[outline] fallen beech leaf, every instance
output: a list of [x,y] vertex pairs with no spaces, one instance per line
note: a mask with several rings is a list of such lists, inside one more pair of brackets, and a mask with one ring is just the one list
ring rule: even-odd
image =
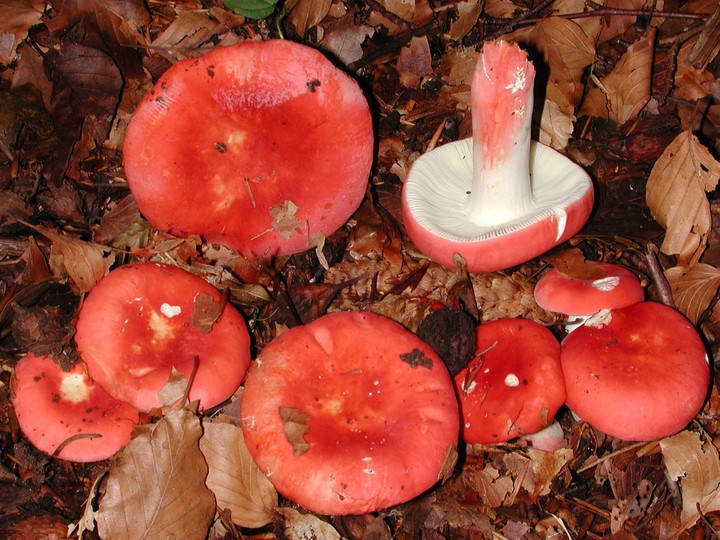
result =
[[332,29],[328,30],[325,37],[322,42],[322,49],[332,54],[340,60],[344,65],[348,65],[359,60],[363,57],[363,53],[362,44],[367,37],[372,37],[374,30],[372,27],[363,25],[355,25],[352,16],[349,15],[342,18]]
[[203,293],[194,298],[194,309],[192,326],[199,329],[201,333],[209,333],[214,324],[222,314],[225,305],[225,301],[215,301],[211,295]]
[[606,277],[606,274],[595,265],[586,264],[586,260],[582,252],[579,248],[572,248],[555,255],[551,254],[541,257],[546,261],[553,265],[561,274],[579,279],[585,279],[594,280]]
[[499,471],[490,465],[486,465],[481,471],[476,468],[466,467],[463,471],[463,479],[467,485],[476,491],[482,503],[490,508],[496,508],[502,506],[514,489],[513,480],[509,474],[501,476]]
[[273,219],[271,227],[282,234],[285,239],[289,238],[293,232],[301,233],[302,223],[295,215],[299,207],[289,200],[285,200],[282,205],[276,205],[269,208],[269,212]]
[[630,46],[612,71],[600,81],[599,85],[591,88],[588,92],[580,113],[602,118],[622,124],[637,117],[650,98],[650,92],[654,55],[655,33],[654,29],[649,29],[642,38]]
[[457,19],[452,22],[447,37],[454,41],[460,40],[464,37],[473,29],[477,22],[482,11],[482,3],[478,0],[466,0],[458,3],[456,7],[458,15]]
[[98,532],[102,538],[118,539],[125,538],[162,539],[173,538],[205,538],[211,521],[215,514],[215,498],[205,484],[208,468],[198,445],[202,432],[198,417],[184,407],[173,411],[155,424],[149,431],[136,437],[122,450],[116,463],[109,471],[105,487],[105,492],[100,501],[97,516]]
[[518,484],[525,489],[531,502],[537,502],[539,498],[550,494],[552,485],[555,480],[562,472],[567,464],[573,456],[573,451],[568,448],[559,450],[553,453],[532,448],[528,448],[524,453],[513,452],[505,455],[504,462],[511,473],[515,484],[515,491],[517,491]]
[[43,0],[4,0],[0,6],[0,65],[9,65],[15,57],[16,48],[27,36],[30,28],[40,22],[45,4]]
[[279,414],[283,422],[283,431],[287,440],[292,444],[293,450],[293,455],[303,455],[311,446],[305,441],[304,436],[308,429],[307,422],[311,416],[298,410],[297,408],[289,407],[280,407]]
[[710,441],[702,441],[698,433],[687,431],[683,431],[676,435],[663,439],[659,442],[663,455],[665,465],[669,478],[680,482],[680,486],[682,498],[682,511],[681,516],[684,527],[689,528],[703,515],[720,510],[720,460],[717,447]]
[[673,298],[677,308],[694,324],[698,322],[701,316],[710,305],[720,285],[720,270],[708,264],[699,263],[691,267],[675,267],[667,269],[664,273],[671,287]]
[[557,150],[562,150],[566,148],[569,140],[572,135],[574,128],[575,115],[566,112],[561,110],[558,104],[552,101],[546,100],[543,105],[540,124],[540,129],[538,141]]
[[332,0],[298,0],[290,13],[289,20],[294,26],[299,36],[304,37],[307,30],[319,24],[328,13],[332,4]]
[[241,428],[232,424],[216,422],[205,422],[204,433],[200,441],[200,447],[210,468],[206,484],[215,493],[218,508],[230,510],[233,522],[243,527],[252,528],[260,528],[271,522],[278,504],[278,496],[274,487],[256,465],[247,449]]
[[720,176],[720,164],[690,131],[684,131],[668,146],[652,168],[646,187],[646,201],[653,217],[667,231],[660,251],[666,254],[678,256],[678,266],[691,266],[697,262],[705,249],[711,223],[710,206],[705,193],[714,189]]
[[52,242],[49,259],[49,263],[54,275],[61,278],[68,277],[79,293],[87,292],[105,275],[115,259],[115,254],[107,254],[110,250],[104,247],[68,236],[52,229],[36,226],[37,230]]
[[578,24],[570,20],[559,17],[550,17],[544,19],[533,27],[519,30],[505,37],[507,39],[534,45],[543,53],[550,71],[547,83],[546,100],[555,102],[563,113],[573,114],[585,88],[582,82],[585,69],[594,61],[595,49],[593,44]]
[[341,536],[333,526],[314,515],[310,514],[303,514],[292,508],[284,507],[277,510],[285,518],[285,534],[288,540],[340,540]]
[[428,41],[426,36],[411,38],[409,45],[401,49],[397,62],[397,67],[400,77],[400,81],[402,85],[408,88],[419,88],[422,78],[433,73],[432,64],[432,58]]

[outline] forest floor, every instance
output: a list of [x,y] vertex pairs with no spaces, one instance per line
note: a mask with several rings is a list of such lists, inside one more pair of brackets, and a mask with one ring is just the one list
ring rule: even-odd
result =
[[[535,305],[532,288],[543,271],[571,248],[587,259],[621,264],[640,276],[648,299],[673,305],[696,326],[715,365],[720,349],[720,218],[716,186],[720,175],[720,15],[716,0],[622,1],[558,0],[290,0],[284,3],[238,1],[239,10],[258,4],[271,13],[264,19],[249,19],[215,0],[142,1],[138,0],[6,0],[0,4],[0,455],[0,538],[60,538],[69,532],[87,538],[349,538],[353,539],[474,538],[716,538],[720,536],[720,407],[716,370],[707,403],[686,430],[658,441],[628,442],[610,437],[562,410],[557,414],[565,439],[555,452],[539,451],[525,440],[464,448],[452,477],[425,494],[389,510],[361,516],[321,516],[302,509],[262,484],[241,450],[241,430],[212,439],[210,416],[178,411],[139,430],[138,441],[155,432],[155,446],[126,448],[117,458],[95,463],[74,463],[50,457],[33,448],[20,430],[10,397],[13,365],[28,352],[51,356],[66,367],[75,362],[74,325],[83,298],[109,270],[134,261],[158,261],[189,269],[222,290],[249,323],[253,357],[282,331],[332,311],[361,310],[383,314],[415,330],[431,304],[463,308],[479,323],[506,317],[531,318],[563,336],[561,319]],[[178,238],[152,227],[139,212],[124,177],[122,150],[124,133],[135,108],[163,72],[178,61],[241,41],[291,39],[319,49],[361,84],[373,112],[376,151],[366,198],[346,225],[326,239],[320,260],[315,251],[261,261],[246,259],[198,237]],[[589,222],[574,238],[547,255],[503,271],[473,275],[429,261],[409,242],[402,223],[401,188],[414,161],[428,150],[471,135],[470,81],[482,42],[494,39],[514,40],[527,49],[538,68],[535,137],[581,164],[594,179],[596,204]],[[148,473],[127,467],[131,455],[140,456],[149,469],[166,471],[161,492],[135,503],[109,502],[108,481],[144,486]],[[194,534],[191,509],[211,492],[207,531]],[[185,472],[209,466],[213,482],[183,483]],[[214,444],[225,449],[224,473],[206,457]],[[198,437],[181,438],[152,428],[170,425]],[[212,416],[237,416],[237,397]],[[110,534],[121,521],[133,533]],[[167,495],[182,484],[182,498]]]

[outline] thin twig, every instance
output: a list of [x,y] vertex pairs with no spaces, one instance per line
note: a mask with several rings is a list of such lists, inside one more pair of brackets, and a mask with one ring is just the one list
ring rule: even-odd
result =
[[355,72],[382,57],[401,48],[409,42],[413,37],[417,37],[427,33],[435,26],[435,21],[432,21],[399,36],[388,44],[369,53],[362,58],[348,65],[347,69],[351,72]]
[[542,10],[551,5],[556,0],[545,0],[534,8],[518,15],[501,27],[490,34],[485,36],[484,40],[491,40],[511,32],[520,26],[526,20],[534,16]]

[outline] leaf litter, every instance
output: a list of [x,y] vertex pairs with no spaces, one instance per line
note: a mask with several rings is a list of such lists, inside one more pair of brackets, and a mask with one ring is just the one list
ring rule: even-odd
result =
[[[538,450],[525,440],[464,449],[450,479],[415,500],[372,516],[314,516],[284,500],[250,460],[238,424],[238,396],[219,410],[201,414],[179,407],[163,418],[148,418],[129,445],[110,462],[70,465],[37,453],[21,436],[9,400],[8,377],[16,360],[29,350],[50,351],[59,362],[73,363],[72,321],[83,295],[114,266],[135,260],[158,260],[192,270],[219,288],[247,319],[255,353],[287,327],[335,310],[366,309],[391,317],[415,330],[436,306],[463,310],[481,322],[503,317],[527,317],[558,331],[556,315],[541,310],[531,297],[534,280],[550,260],[576,268],[581,258],[620,262],[645,278],[649,298],[671,300],[703,332],[712,358],[718,358],[720,214],[717,195],[720,110],[717,3],[711,0],[665,2],[652,9],[643,1],[505,0],[431,2],[427,0],[289,1],[266,20],[246,19],[218,2],[60,1],[12,0],[0,6],[0,309],[0,494],[0,537],[28,539],[43,529],[75,527],[73,533],[84,538],[399,538],[711,538],[720,532],[720,397],[714,385],[706,407],[686,431],[659,441],[631,444],[609,438],[565,411],[558,417],[565,439],[555,452]],[[152,83],[172,63],[230,43],[282,36],[320,48],[349,70],[368,91],[377,113],[378,153],[367,199],[345,227],[307,253],[258,263],[196,238],[178,239],[152,229],[137,211],[122,174],[122,134],[132,111]],[[480,42],[499,37],[521,41],[541,68],[541,114],[535,119],[539,138],[583,164],[596,180],[599,195],[595,215],[580,235],[554,253],[505,272],[473,275],[429,262],[406,240],[400,217],[399,192],[412,161],[429,148],[469,135],[469,82]],[[284,234],[300,227],[290,201],[274,210],[274,229]],[[203,329],[212,326],[220,306],[198,299],[196,324]],[[302,446],[302,419],[290,416],[291,438]],[[168,400],[175,402],[189,382],[179,377]]]

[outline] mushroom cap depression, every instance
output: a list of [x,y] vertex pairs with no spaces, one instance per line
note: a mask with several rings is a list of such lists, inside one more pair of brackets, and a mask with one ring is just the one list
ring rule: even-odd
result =
[[220,243],[248,257],[283,255],[303,252],[342,226],[359,205],[365,194],[374,152],[374,133],[368,104],[358,84],[314,48],[284,40],[268,40],[216,48],[199,58],[183,60],[168,68],[134,112],[125,135],[123,153],[127,182],[141,212],[157,228],[179,236],[200,235],[209,243]]
[[454,463],[459,432],[458,407],[451,378],[443,363],[430,346],[396,322],[370,313],[344,312],[326,315],[309,324],[288,330],[267,345],[250,368],[241,400],[242,426],[250,453],[280,493],[309,510],[324,514],[362,514],[378,510],[410,500],[434,485]]
[[218,290],[201,278],[177,267],[156,263],[135,263],[114,269],[89,292],[79,311],[75,338],[80,356],[87,365],[89,374],[117,399],[129,402],[143,412],[174,404],[190,382],[189,401],[199,400],[201,410],[213,407],[230,397],[241,384],[250,362],[249,335],[243,318],[232,306],[226,303]]
[[11,381],[11,399],[20,428],[29,441],[38,449],[49,455],[73,462],[92,462],[108,459],[129,442],[133,430],[139,419],[138,410],[130,404],[114,399],[98,384],[90,379],[79,363],[68,371],[63,371],[59,365],[48,357],[29,354],[16,364]]
[[585,421],[609,435],[628,441],[649,441],[672,435],[683,429],[701,409],[708,395],[710,371],[705,347],[695,328],[682,314],[670,307],[656,302],[644,302],[621,308],[600,311],[562,340],[561,361],[566,383],[568,407]]
[[462,421],[462,438],[469,443],[496,443],[537,432],[551,423],[557,411],[565,403],[565,385],[560,364],[560,343],[547,328],[531,320],[504,318],[479,325],[476,330],[477,342],[476,356],[454,378],[459,398]]
[[583,273],[570,275],[553,268],[542,275],[535,286],[534,295],[537,304],[544,309],[573,316],[591,315],[604,308],[613,308],[624,307],[644,300],[644,290],[637,276],[629,270],[619,265],[594,261],[585,261],[582,269]]

